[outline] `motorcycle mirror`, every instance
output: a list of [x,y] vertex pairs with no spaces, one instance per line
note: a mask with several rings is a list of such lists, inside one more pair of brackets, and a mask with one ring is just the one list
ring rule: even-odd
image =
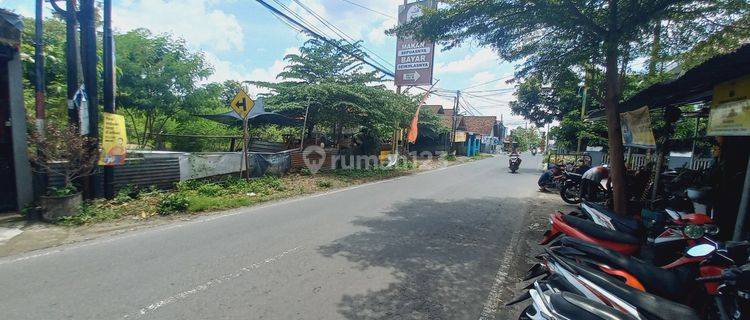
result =
[[712,253],[717,249],[714,245],[706,244],[701,244],[692,247],[687,250],[686,254],[691,257],[703,257],[708,255]]

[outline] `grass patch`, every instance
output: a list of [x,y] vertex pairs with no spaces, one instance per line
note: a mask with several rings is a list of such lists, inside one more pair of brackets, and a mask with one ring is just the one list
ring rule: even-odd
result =
[[177,183],[175,190],[165,191],[154,189],[139,190],[133,187],[126,187],[120,190],[112,200],[102,199],[87,203],[76,215],[58,220],[57,224],[73,226],[127,218],[134,219],[147,219],[157,215],[167,215],[216,211],[248,206],[268,201],[303,195],[365,182],[385,179],[405,174],[417,166],[410,161],[404,161],[391,168],[375,168],[363,170],[336,170],[314,175],[304,172],[279,177],[270,175],[247,180],[236,177],[226,177],[218,179],[190,180]]

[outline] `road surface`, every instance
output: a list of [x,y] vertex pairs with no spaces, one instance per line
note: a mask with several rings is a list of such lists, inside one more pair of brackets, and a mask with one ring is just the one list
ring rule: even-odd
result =
[[492,318],[497,305],[494,298],[503,283],[508,254],[515,251],[509,244],[521,226],[527,207],[536,195],[537,166],[541,156],[523,155],[525,160],[518,175],[507,173],[507,157],[503,156],[387,181],[369,184],[320,195],[243,209],[107,238],[0,259],[0,319],[469,319]]

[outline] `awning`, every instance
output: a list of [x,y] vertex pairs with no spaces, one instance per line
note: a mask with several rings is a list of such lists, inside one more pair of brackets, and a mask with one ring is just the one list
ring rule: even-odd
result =
[[[269,124],[283,126],[296,126],[303,125],[301,121],[287,117],[277,113],[265,111],[264,100],[263,98],[258,98],[248,116],[248,121],[249,125],[254,126],[265,125]],[[233,111],[230,111],[225,113],[212,115],[195,115],[197,116],[227,125],[231,125],[242,126],[243,123],[242,118]]]
[[[650,109],[661,108],[668,106],[711,101],[714,87],[718,84],[739,78],[750,74],[750,44],[746,44],[731,53],[716,56],[689,70],[681,76],[674,80],[655,84],[639,92],[629,99],[620,103],[618,113],[631,111],[647,105]],[[589,118],[600,118],[606,115],[602,108],[588,113]]]
[[21,16],[6,10],[0,9],[0,43],[12,46],[20,45],[20,39],[21,33],[23,29],[23,21]]

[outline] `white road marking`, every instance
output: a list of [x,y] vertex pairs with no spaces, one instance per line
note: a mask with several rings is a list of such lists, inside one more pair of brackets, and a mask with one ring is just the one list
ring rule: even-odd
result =
[[501,291],[505,284],[509,268],[515,253],[516,248],[519,242],[524,225],[523,220],[521,224],[513,234],[511,240],[507,246],[501,261],[501,264],[496,275],[494,282],[479,318],[481,320],[486,320],[495,318],[500,299]]
[[309,195],[252,206],[232,209],[226,211],[226,213],[221,213],[208,216],[199,217],[192,220],[167,224],[162,226],[148,227],[138,230],[122,234],[102,237],[73,244],[65,244],[55,247],[37,250],[13,256],[5,257],[0,257],[0,265],[14,263],[51,255],[65,251],[87,247],[116,241],[132,237],[149,232],[159,232],[186,226],[191,224],[208,222],[219,219],[247,213],[272,207],[326,196],[384,183],[391,182],[411,177],[443,171],[449,169],[460,167],[481,161],[479,160],[439,168],[403,176],[371,182],[330,191],[317,194]]
[[295,247],[261,261],[244,267],[235,272],[223,275],[196,286],[188,290],[183,291],[171,296],[148,305],[142,308],[135,314],[122,316],[124,318],[128,318],[132,317],[139,318],[157,310],[163,307],[180,301],[218,285],[238,278],[265,265],[267,265],[277,261],[283,257],[292,253],[299,251],[302,247]]

